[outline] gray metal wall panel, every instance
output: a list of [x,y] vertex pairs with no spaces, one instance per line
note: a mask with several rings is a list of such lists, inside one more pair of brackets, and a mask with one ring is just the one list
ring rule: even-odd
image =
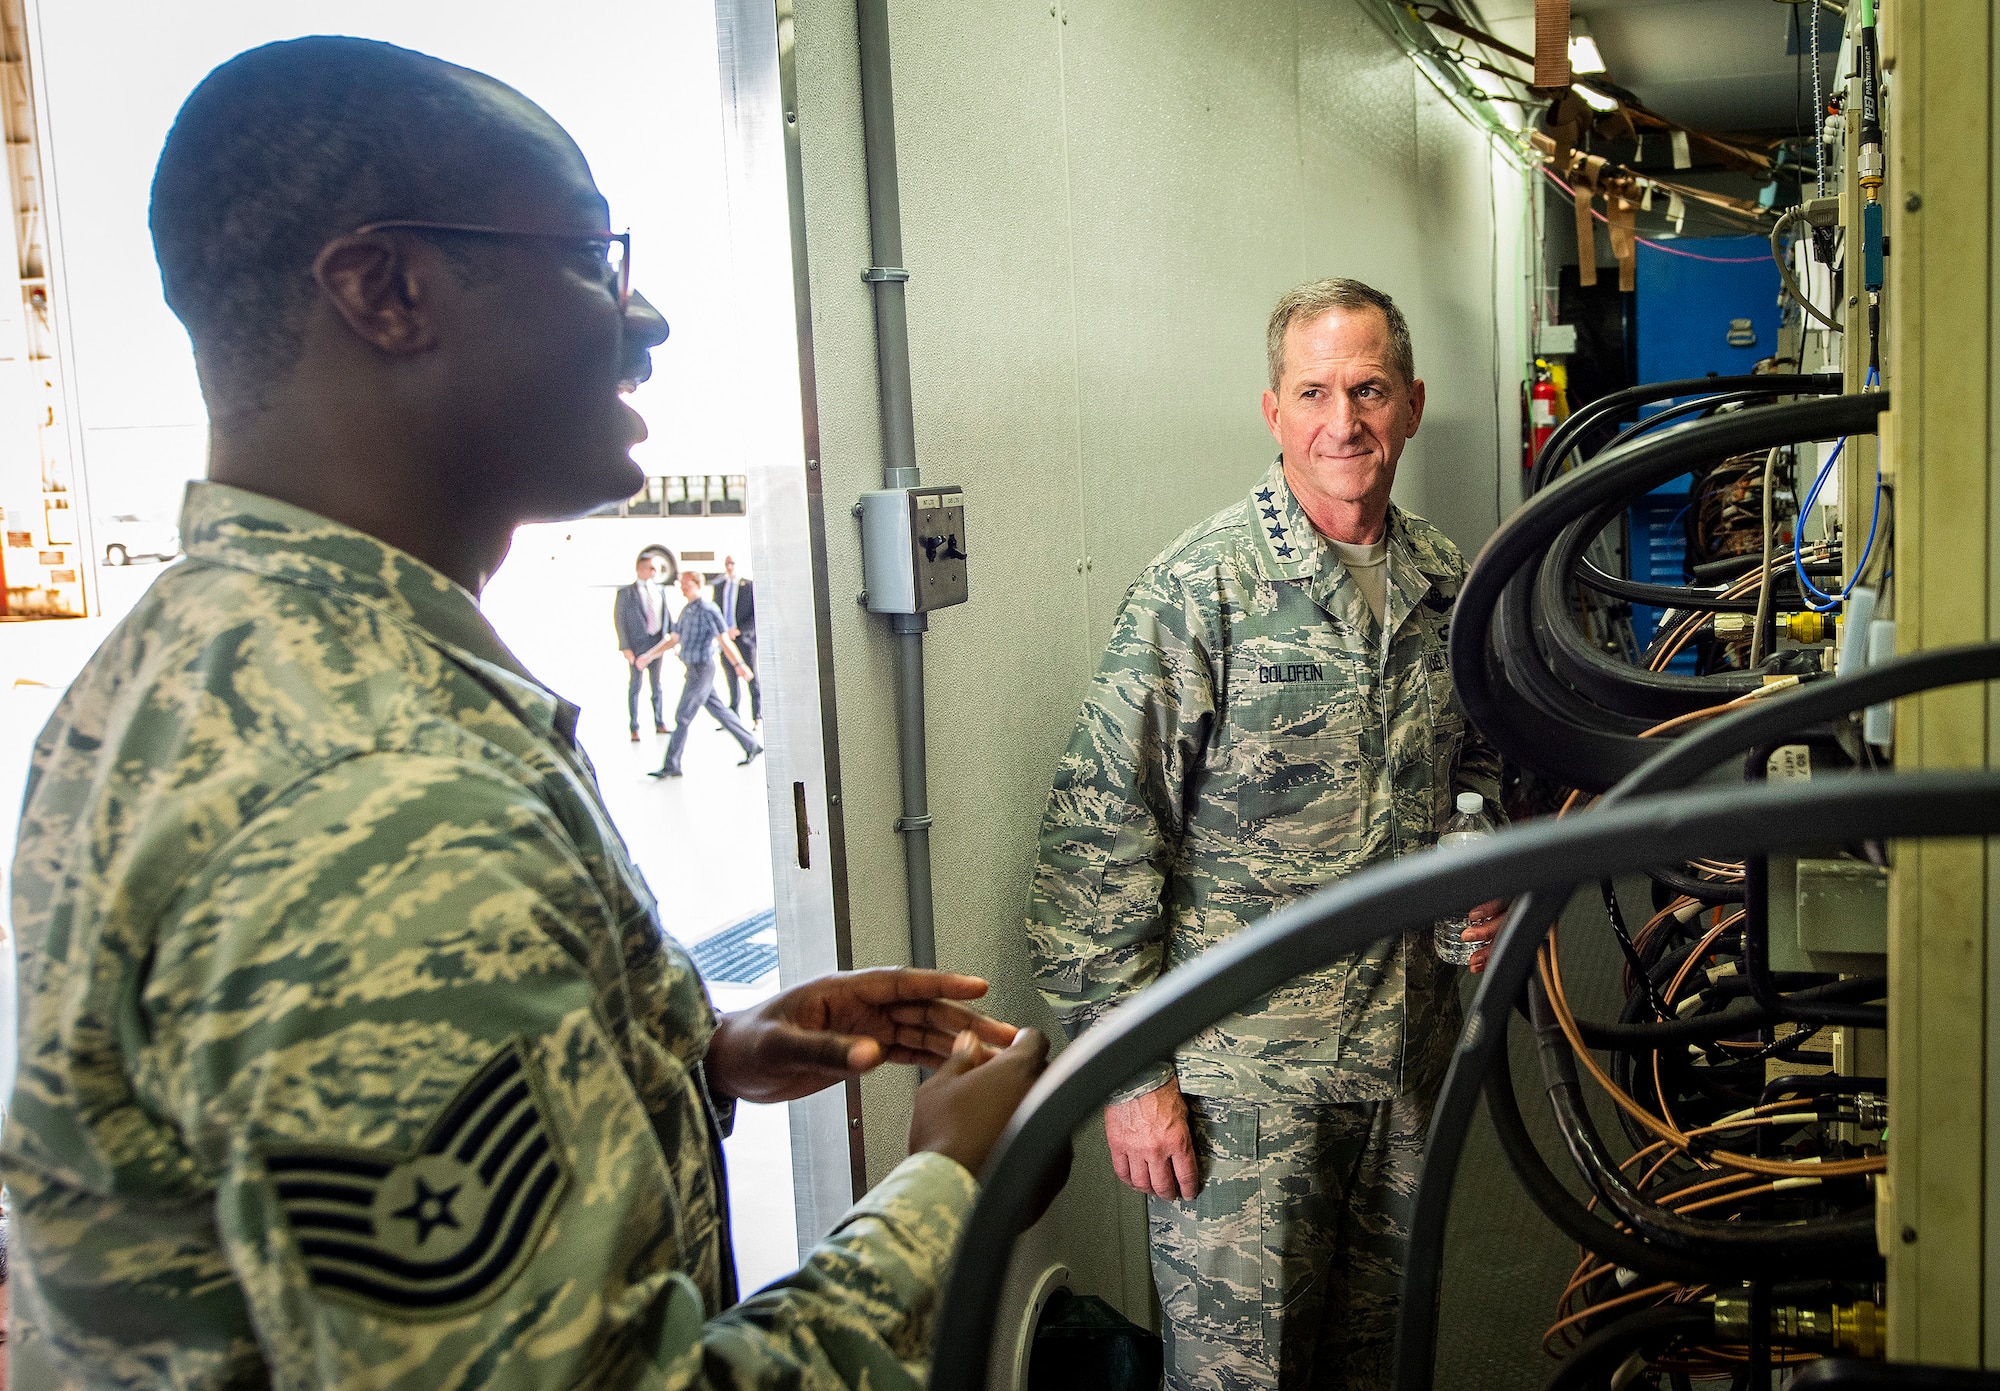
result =
[[[963,4],[912,0],[891,7],[919,457],[927,480],[967,488],[973,601],[933,616],[928,685],[940,960],[992,978],[996,1013],[1050,1027],[1026,979],[1021,921],[1041,804],[1117,603],[1141,566],[1185,527],[1241,494],[1275,452],[1259,416],[1265,317],[1278,292],[1314,274],[1345,273],[1376,281],[1408,303],[1434,413],[1405,461],[1401,492],[1423,500],[1462,545],[1476,546],[1493,523],[1493,267],[1511,285],[1517,178],[1499,178],[1501,248],[1494,252],[1481,140],[1346,0],[1084,0]],[[870,303],[857,273],[868,263],[853,0],[798,0],[799,119],[804,160],[855,963],[898,962],[906,953],[887,643],[852,601],[862,585],[857,540],[833,501],[878,485],[879,461]],[[1090,1127],[1069,1189],[1023,1253],[1026,1264],[1055,1258],[1137,1318],[1150,1317],[1142,1203],[1110,1179],[1101,1134]],[[913,1077],[874,1076],[863,1086],[870,1176],[881,1176],[902,1156]],[[1502,380],[1515,377],[1516,298],[1502,303]],[[1498,451],[1512,450],[1518,405],[1505,398]]]

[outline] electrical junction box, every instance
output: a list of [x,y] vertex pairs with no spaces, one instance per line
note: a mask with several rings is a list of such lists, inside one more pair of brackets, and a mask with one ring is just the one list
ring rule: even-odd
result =
[[1543,356],[1564,356],[1574,354],[1577,350],[1577,329],[1575,324],[1550,324],[1541,324],[1537,336],[1537,353]]
[[958,486],[929,486],[862,493],[856,511],[861,524],[866,609],[887,614],[918,614],[966,602],[968,595],[963,492]]
[[1770,858],[1768,887],[1770,959],[1774,970],[1880,975],[1887,950],[1888,872],[1864,861],[1828,858],[1779,858]]

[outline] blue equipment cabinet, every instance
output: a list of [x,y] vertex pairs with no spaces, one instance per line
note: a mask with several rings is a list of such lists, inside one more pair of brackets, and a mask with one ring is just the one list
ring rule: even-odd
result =
[[1748,375],[1757,361],[1776,353],[1780,276],[1764,237],[1748,236],[1669,241],[1679,254],[1641,243],[1636,250],[1636,377],[1641,384],[1709,375]]
[[[1637,247],[1635,322],[1637,381],[1647,383],[1714,375],[1748,375],[1758,360],[1775,355],[1779,322],[1780,277],[1764,237],[1682,239],[1671,243],[1682,255],[1642,243]],[[1629,510],[1628,567],[1633,580],[1679,585],[1688,582],[1684,517],[1688,504],[1689,479],[1684,476],[1655,489]],[[1634,604],[1631,627],[1642,650],[1657,630],[1662,610]],[[1693,651],[1687,649],[1670,664],[1671,670],[1693,671]]]

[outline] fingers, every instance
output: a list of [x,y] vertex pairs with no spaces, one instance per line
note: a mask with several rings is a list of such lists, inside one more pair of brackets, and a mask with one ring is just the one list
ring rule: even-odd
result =
[[[942,1034],[948,1038],[965,1029],[972,1029],[984,1043],[1003,1048],[1012,1042],[1018,1031],[1017,1027],[950,1001],[935,1000],[892,1004],[886,1013],[899,1025],[920,1026],[934,1034]],[[902,1041],[902,1030],[898,1029],[899,1041]]]
[[1488,966],[1491,955],[1491,948],[1484,947],[1475,951],[1469,959],[1468,964],[1469,971],[1474,974],[1482,973]]
[[1192,1197],[1191,1192],[1183,1194],[1173,1158],[1166,1154],[1153,1155],[1149,1162],[1150,1181],[1149,1190],[1152,1195],[1168,1201],[1174,1201],[1186,1196]]
[[839,982],[857,997],[871,1003],[887,1004],[899,1001],[916,1001],[940,999],[975,999],[987,994],[988,983],[980,977],[945,971],[908,967],[882,967],[859,970],[825,978],[826,982]]
[[1174,1181],[1176,1192],[1165,1196],[1177,1196],[1182,1200],[1191,1200],[1196,1197],[1199,1188],[1196,1159],[1192,1147],[1191,1138],[1183,1125],[1178,1136],[1178,1145],[1169,1155],[1171,1174]]
[[793,1027],[786,1030],[791,1058],[787,1060],[801,1066],[853,1074],[868,1072],[885,1060],[885,1049],[877,1039]]
[[943,1064],[936,1069],[936,1077],[947,1078],[959,1076],[979,1065],[979,1047],[976,1037],[968,1030],[957,1036],[950,1051]]
[[1481,923],[1475,922],[1467,926],[1460,935],[1465,942],[1490,942],[1497,934],[1502,924],[1497,921]]
[[1037,1030],[1031,1027],[1024,1027],[1017,1030],[1012,1041],[999,1055],[1001,1059],[1032,1067],[1038,1072],[1045,1063],[1049,1047],[1048,1040]]

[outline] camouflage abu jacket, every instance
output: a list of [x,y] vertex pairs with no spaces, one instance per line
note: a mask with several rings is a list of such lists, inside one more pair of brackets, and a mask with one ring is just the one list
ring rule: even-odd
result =
[[[1379,625],[1333,548],[1311,527],[1275,463],[1247,499],[1189,530],[1147,568],[1129,591],[1049,796],[1030,901],[1027,936],[1038,986],[1072,1038],[1150,981],[1275,910],[1375,862],[1431,846],[1462,789],[1497,799],[1498,759],[1468,726],[1446,670],[1446,630],[1465,565],[1455,547],[1426,521],[1391,507],[1386,623]],[[1425,930],[1379,945],[1278,989],[1255,1008],[1200,1033],[1177,1052],[1172,1070],[1187,1093],[1310,1104],[1387,1098],[1436,1085],[1457,1029],[1456,971],[1437,960]],[[1132,1080],[1120,1099],[1160,1086],[1171,1074],[1165,1063]]]
[[700,1071],[713,1011],[687,956],[662,933],[652,898],[614,831],[574,735],[576,712],[522,670],[462,590],[414,559],[324,518],[227,486],[195,484],[181,525],[189,560],[162,576],[68,691],[35,749],[12,880],[22,979],[21,1067],[0,1164],[15,1196],[12,1363],[21,1386],[222,1388],[905,1387],[921,1384],[932,1308],[974,1186],[960,1165],[935,1154],[915,1156],[857,1206],[797,1274],[729,1310],[719,1170]]

